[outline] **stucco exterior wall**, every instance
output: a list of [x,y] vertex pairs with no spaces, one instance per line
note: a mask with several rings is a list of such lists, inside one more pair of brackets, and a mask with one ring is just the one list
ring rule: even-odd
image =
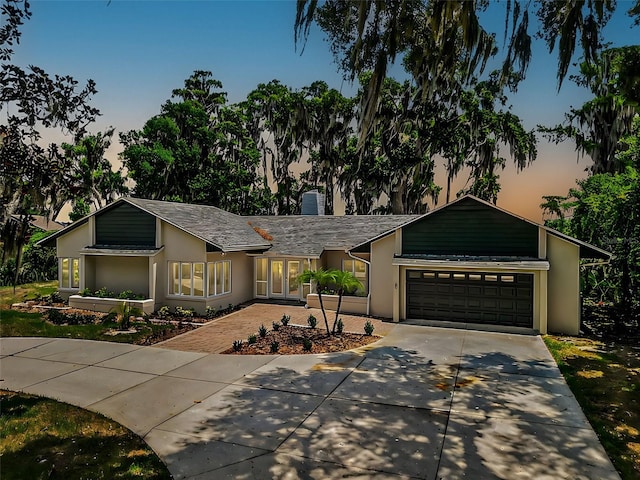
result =
[[399,289],[399,285],[395,285],[394,276],[394,267],[392,263],[394,257],[395,247],[395,234],[391,234],[372,243],[371,247],[370,284],[370,292],[372,292],[370,300],[370,314],[376,316],[387,318],[393,318],[393,313],[394,295],[400,295]]
[[323,267],[326,269],[334,269],[343,270],[343,260],[350,260],[351,258],[343,251],[330,251],[332,250],[323,252]]
[[138,294],[143,294],[146,298],[149,294],[148,257],[110,256],[97,256],[93,258],[95,269],[95,289],[105,287],[109,290],[113,291],[117,294],[125,290],[130,290]]
[[547,320],[549,332],[560,333],[575,335],[579,333],[580,317],[580,293],[579,270],[579,247],[553,235],[547,235],[547,255],[550,265],[548,275]]
[[63,235],[56,240],[57,244],[57,254],[58,258],[79,258],[80,256],[79,250],[91,245],[91,235],[89,222],[84,224]]
[[206,262],[206,246],[204,241],[190,235],[166,222],[161,222],[161,245],[164,245],[164,254],[166,262],[174,261],[191,262]]

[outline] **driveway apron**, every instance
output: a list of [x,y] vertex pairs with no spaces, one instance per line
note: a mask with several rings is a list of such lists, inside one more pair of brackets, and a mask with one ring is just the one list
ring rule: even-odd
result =
[[246,356],[211,354],[67,339],[0,338],[0,388],[40,394],[103,413],[137,432],[161,456],[176,479],[295,478],[494,479],[619,479],[617,474],[540,337],[405,325],[390,326],[389,334],[376,343],[355,350],[333,354],[278,356]]

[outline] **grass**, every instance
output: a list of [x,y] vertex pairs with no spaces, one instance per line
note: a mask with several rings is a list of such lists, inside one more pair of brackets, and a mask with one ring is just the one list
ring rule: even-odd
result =
[[624,480],[640,479],[640,353],[629,346],[620,346],[583,338],[546,336],[544,340],[581,407],[597,434],[608,455]]
[[58,290],[58,281],[50,281],[48,282],[40,282],[16,286],[15,294],[12,286],[4,286],[0,287],[0,309],[4,310],[9,309],[11,304],[20,302],[48,295]]
[[172,478],[166,467],[150,448],[137,436],[120,425],[98,414],[42,397],[0,390],[0,401],[2,405],[0,416],[0,479],[9,480],[52,478],[81,479],[87,478],[130,479],[138,478],[153,479],[168,479]]
[[136,322],[131,325],[137,329],[137,333],[110,335],[109,332],[117,329],[118,325],[114,322],[103,323],[88,325],[55,325],[46,321],[41,313],[28,313],[10,309],[11,304],[50,294],[57,290],[57,282],[50,282],[36,283],[18,286],[14,294],[13,287],[0,287],[0,337],[31,336],[96,340],[123,343],[142,343],[146,339],[153,336],[160,336],[163,332],[174,330],[176,326],[169,324],[154,324],[143,322]]

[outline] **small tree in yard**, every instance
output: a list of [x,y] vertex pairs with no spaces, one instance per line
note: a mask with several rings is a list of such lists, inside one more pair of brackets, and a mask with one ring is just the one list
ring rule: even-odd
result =
[[312,282],[316,284],[316,288],[318,295],[320,306],[328,335],[331,336],[331,331],[329,327],[328,321],[323,302],[322,295],[322,289],[326,287],[333,282],[335,274],[335,270],[325,270],[321,268],[316,271],[306,270],[298,277],[298,283],[310,283]]
[[332,329],[332,334],[335,334],[337,324],[339,317],[342,300],[345,293],[354,293],[359,288],[363,287],[362,283],[349,271],[334,270],[333,282],[338,294],[338,303]]
[[[316,271],[306,270],[299,276],[299,283],[308,283],[312,281],[316,284],[316,288],[320,305],[328,335],[335,334],[343,296],[346,293],[352,293],[363,286],[361,282],[350,272],[333,269],[326,270],[320,269]],[[335,288],[338,294],[338,303],[332,329],[330,329],[322,297],[322,290],[327,287],[331,287]]]

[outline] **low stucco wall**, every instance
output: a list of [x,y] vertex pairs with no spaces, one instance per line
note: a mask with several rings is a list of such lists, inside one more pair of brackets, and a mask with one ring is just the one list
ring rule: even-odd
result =
[[[340,312],[362,315],[367,315],[367,297],[343,296],[340,308]],[[338,295],[322,295],[323,304],[326,310],[336,311],[338,302]],[[309,294],[307,297],[307,303],[310,308],[320,308],[319,298],[317,294]]]
[[137,300],[130,300],[110,298],[90,297],[86,297],[78,295],[71,295],[69,298],[69,307],[107,313],[111,311],[123,302],[125,302],[132,307],[140,309],[144,314],[151,314],[154,310],[154,303],[153,299]]

